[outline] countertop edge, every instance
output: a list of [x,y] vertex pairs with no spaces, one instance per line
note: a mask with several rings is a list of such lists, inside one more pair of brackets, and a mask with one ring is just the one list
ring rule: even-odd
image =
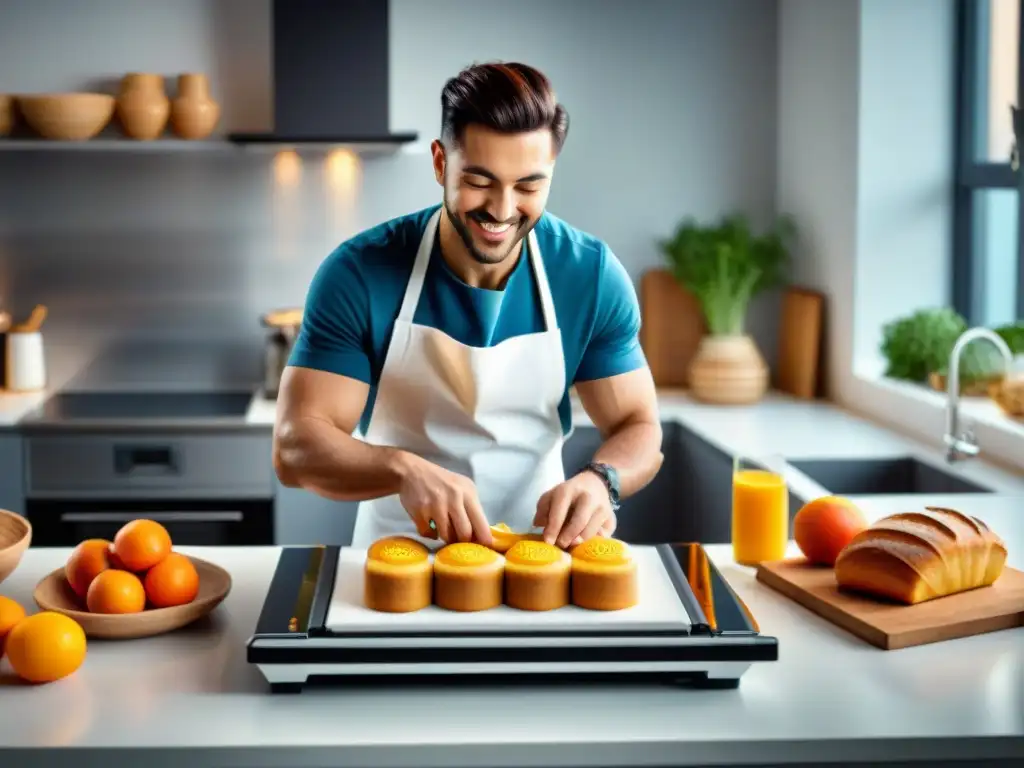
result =
[[183,757],[188,757],[190,768],[224,768],[229,765],[274,768],[285,764],[295,768],[359,765],[373,767],[516,768],[531,764],[575,768],[615,768],[623,766],[684,766],[733,765],[758,766],[789,764],[825,765],[830,764],[903,764],[907,761],[940,766],[956,760],[985,760],[987,765],[1019,765],[1024,756],[1024,741],[1013,736],[934,738],[869,736],[862,738],[796,740],[620,741],[583,744],[568,742],[482,744],[344,745],[205,746],[105,747],[78,746],[55,748],[0,748],[0,757],[22,758],[18,765],[30,765],[28,759],[53,768],[86,768],[90,765],[133,766],[144,760],[149,768],[178,768]]

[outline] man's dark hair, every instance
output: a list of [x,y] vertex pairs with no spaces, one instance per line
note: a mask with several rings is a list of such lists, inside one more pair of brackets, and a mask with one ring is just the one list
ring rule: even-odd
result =
[[441,95],[442,114],[441,137],[446,144],[459,143],[467,126],[476,123],[502,133],[520,133],[549,128],[552,132],[556,154],[561,151],[568,131],[568,115],[564,107],[558,103],[553,89],[547,77],[536,69],[520,62],[478,64],[467,68],[446,82]]

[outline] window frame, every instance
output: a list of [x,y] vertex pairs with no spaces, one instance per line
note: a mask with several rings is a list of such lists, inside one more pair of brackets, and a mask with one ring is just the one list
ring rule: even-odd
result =
[[[953,243],[951,279],[952,306],[972,325],[978,325],[985,286],[979,276],[984,266],[980,256],[983,233],[976,230],[982,207],[974,194],[980,190],[997,189],[1017,189],[1017,256],[1018,260],[1016,301],[1017,319],[1024,319],[1024,171],[1013,169],[1009,158],[1004,162],[983,162],[976,159],[976,147],[979,135],[987,134],[988,118],[987,82],[980,75],[982,67],[988,64],[988,37],[978,32],[988,28],[990,9],[987,0],[958,0],[955,55],[956,73],[954,158]],[[1017,105],[1024,109],[1024,7],[1019,15],[1020,29],[1017,66],[1018,74]],[[1018,153],[1024,154],[1021,125],[1014,126]]]

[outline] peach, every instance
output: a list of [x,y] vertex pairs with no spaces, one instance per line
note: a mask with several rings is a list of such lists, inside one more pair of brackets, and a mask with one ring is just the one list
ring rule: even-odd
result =
[[839,554],[859,532],[867,528],[868,524],[863,512],[852,502],[842,497],[832,496],[825,496],[809,502],[800,509],[794,518],[793,527],[794,538],[801,551],[808,560],[816,564],[834,566]]
[[102,539],[88,539],[81,542],[74,548],[65,565],[65,576],[69,585],[79,598],[84,601],[91,583],[100,573],[112,567],[109,557],[110,542]]

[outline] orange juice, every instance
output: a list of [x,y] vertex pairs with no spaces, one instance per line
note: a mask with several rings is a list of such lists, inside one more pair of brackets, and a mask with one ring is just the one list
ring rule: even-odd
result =
[[743,469],[733,472],[732,541],[735,561],[744,565],[754,565],[762,561],[778,560],[784,557],[788,541],[788,524],[789,516],[788,491],[785,481],[779,474],[759,469]]

